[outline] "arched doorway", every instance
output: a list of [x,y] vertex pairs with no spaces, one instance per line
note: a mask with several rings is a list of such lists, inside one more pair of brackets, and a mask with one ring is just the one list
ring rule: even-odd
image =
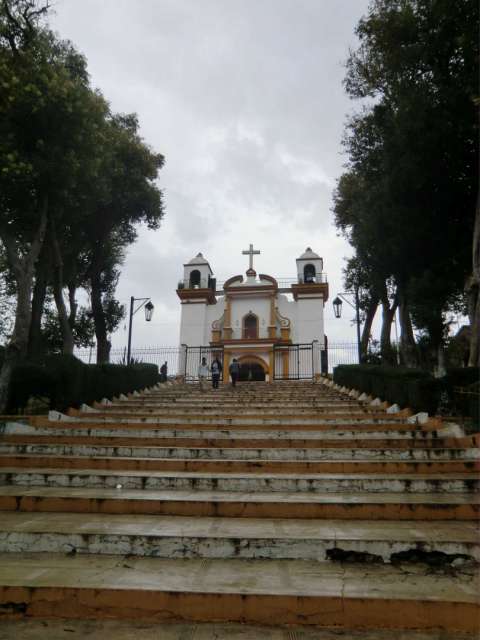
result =
[[258,339],[258,319],[256,315],[251,312],[244,317],[243,322],[243,339]]
[[240,364],[240,368],[239,381],[265,381],[266,376],[263,367],[258,362],[252,361],[246,361],[241,363]]
[[265,362],[257,356],[247,355],[239,358],[240,371],[239,380],[242,381],[265,381],[268,368]]

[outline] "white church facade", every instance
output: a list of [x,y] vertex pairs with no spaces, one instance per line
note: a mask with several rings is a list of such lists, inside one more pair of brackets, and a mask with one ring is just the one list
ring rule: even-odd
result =
[[180,344],[184,359],[179,368],[194,379],[199,359],[204,355],[209,363],[217,354],[223,361],[223,370],[228,373],[228,366],[235,357],[239,363],[242,371],[251,378],[268,380],[314,377],[326,369],[326,342],[324,330],[324,306],[328,298],[328,285],[322,258],[309,248],[296,260],[297,277],[288,281],[279,281],[270,275],[257,273],[253,267],[253,256],[259,253],[251,244],[249,250],[241,252],[249,256],[249,267],[245,275],[234,275],[219,287],[208,260],[200,253],[184,265],[183,279],[178,283],[177,294],[181,303]]

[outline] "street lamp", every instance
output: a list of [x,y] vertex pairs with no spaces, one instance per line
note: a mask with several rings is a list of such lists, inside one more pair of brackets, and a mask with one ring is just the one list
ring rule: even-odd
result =
[[[342,310],[342,300],[356,310],[356,326],[357,340],[358,362],[361,363],[361,349],[360,326],[359,290],[357,286],[354,291],[339,293],[333,301],[334,314],[336,318],[340,318]],[[349,300],[347,296],[351,296],[355,302],[353,303]]]
[[333,301],[334,314],[336,318],[340,318],[341,316],[342,306],[342,302],[341,298],[337,296]]
[[[127,364],[131,364],[131,349],[132,327],[133,317],[143,306],[145,314],[145,321],[150,322],[153,316],[154,306],[150,298],[136,298],[132,296],[130,299],[129,328],[128,337],[127,360]],[[135,302],[142,302],[135,310],[134,308]]]

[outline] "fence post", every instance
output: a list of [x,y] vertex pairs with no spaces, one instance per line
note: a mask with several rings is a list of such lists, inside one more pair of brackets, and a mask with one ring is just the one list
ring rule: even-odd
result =
[[185,344],[181,344],[181,357],[183,358],[183,362],[180,363],[179,369],[180,373],[183,369],[183,374],[184,382],[186,382],[187,369],[188,353],[188,346]]
[[311,350],[311,361],[312,377],[312,381],[316,380],[315,379],[315,363],[314,350],[314,346],[317,341],[315,340],[312,341]]

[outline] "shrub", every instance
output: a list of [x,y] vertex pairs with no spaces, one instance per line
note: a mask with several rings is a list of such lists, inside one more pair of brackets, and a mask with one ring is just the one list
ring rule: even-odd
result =
[[448,399],[449,408],[453,409],[457,408],[462,414],[472,416],[475,410],[471,395],[463,404],[456,407],[454,388],[460,386],[464,387],[479,382],[479,368],[463,368],[449,369],[445,378],[437,379],[425,371],[417,369],[370,365],[340,365],[334,369],[334,381],[338,384],[364,392],[374,397],[378,397],[391,403],[395,403],[402,407],[409,407],[416,412],[425,411],[432,415],[436,413],[441,400],[442,392],[446,392]]
[[15,367],[12,373],[12,378],[10,383],[7,413],[12,413],[20,408],[24,408],[27,404],[30,397],[42,397],[51,398],[54,392],[55,386],[55,382],[53,374],[40,364],[22,362]]
[[73,356],[57,355],[49,356],[38,362],[23,362],[15,367],[10,388],[8,411],[12,413],[24,408],[30,397],[49,397],[51,408],[62,411],[71,406],[76,407],[83,403],[91,403],[104,397],[111,398],[122,393],[129,393],[155,384],[159,381],[158,366],[151,364],[138,364],[126,366],[109,364],[91,365],[84,364]]

